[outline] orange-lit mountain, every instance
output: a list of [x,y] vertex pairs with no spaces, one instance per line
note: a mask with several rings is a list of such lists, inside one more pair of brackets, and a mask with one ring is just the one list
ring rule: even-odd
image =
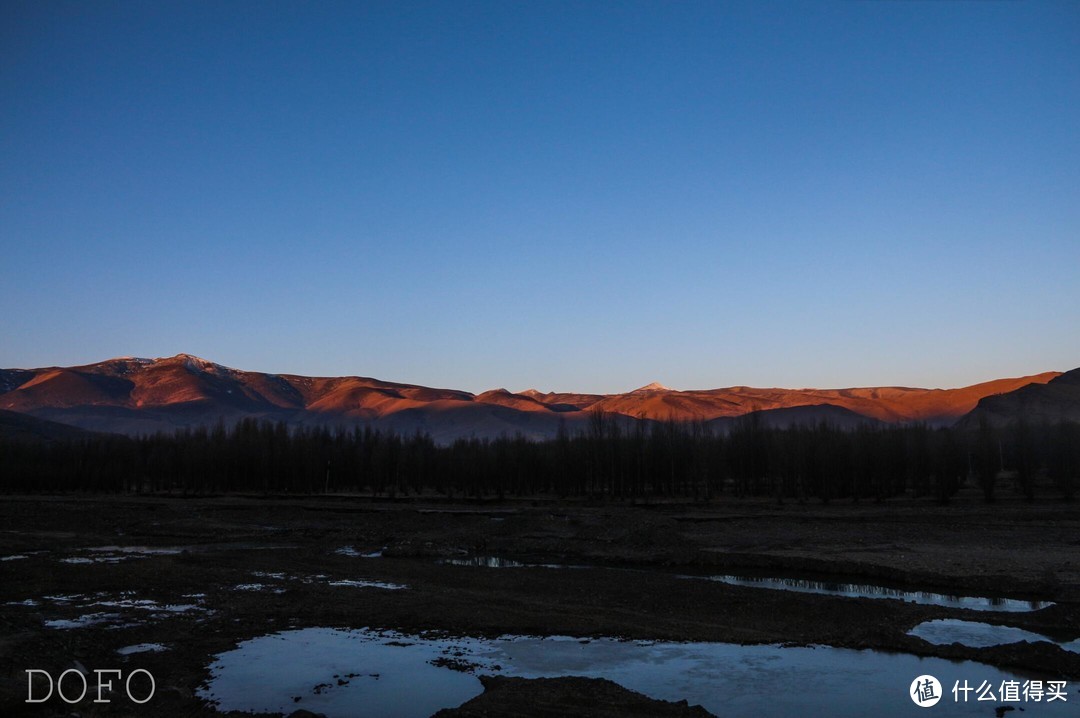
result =
[[673,391],[653,384],[625,394],[595,395],[525,392],[532,398],[547,404],[569,405],[581,410],[595,408],[629,416],[654,419],[703,420],[739,416],[754,412],[818,405],[842,407],[863,416],[887,422],[923,421],[938,424],[950,423],[972,410],[983,397],[1009,392],[1031,384],[1043,384],[1058,376],[1060,372],[1048,372],[1030,376],[992,381],[956,389],[930,389],[898,387],[831,389],[797,389],[737,387],[707,390]]
[[495,390],[476,395],[460,390],[429,388],[362,377],[308,377],[237,370],[185,354],[159,359],[119,358],[85,366],[0,370],[0,408],[93,430],[136,434],[254,417],[305,425],[370,425],[403,433],[426,432],[441,442],[472,436],[484,437],[519,434],[532,438],[553,437],[563,425],[570,433],[586,427],[590,412],[597,409],[624,417],[627,424],[640,420],[701,420],[722,426],[734,417],[755,413],[772,426],[827,421],[848,427],[862,421],[951,423],[972,410],[983,398],[1045,383],[1059,375],[1053,372],[948,390],[893,387],[837,389],[789,389],[737,387],[677,392],[655,383],[624,394],[601,395]]

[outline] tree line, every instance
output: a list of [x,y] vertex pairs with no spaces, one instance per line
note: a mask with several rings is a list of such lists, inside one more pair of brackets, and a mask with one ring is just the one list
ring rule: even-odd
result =
[[695,422],[629,422],[617,415],[593,412],[583,432],[571,433],[563,427],[552,440],[532,441],[522,437],[460,439],[448,445],[437,445],[428,434],[400,435],[368,426],[333,430],[246,419],[231,426],[199,427],[139,437],[97,435],[47,442],[0,439],[1,490],[9,492],[136,492],[305,494],[355,492],[395,498],[432,492],[451,498],[497,498],[534,495],[628,499],[683,497],[705,500],[721,494],[773,497],[776,501],[879,501],[901,495],[949,500],[965,482],[978,486],[988,502],[1008,490],[1030,499],[1038,492],[1071,499],[1080,480],[1080,423],[994,425],[983,422],[973,429],[869,425],[850,430],[825,425],[769,428],[753,415],[740,420],[721,433]]

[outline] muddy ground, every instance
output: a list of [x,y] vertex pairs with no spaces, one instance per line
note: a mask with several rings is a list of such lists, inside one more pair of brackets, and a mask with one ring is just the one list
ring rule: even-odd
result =
[[[267,632],[311,626],[369,627],[407,632],[440,631],[463,635],[538,634],[767,643],[822,644],[972,660],[1055,679],[1080,680],[1080,656],[1044,642],[989,648],[937,646],[905,634],[917,624],[933,618],[960,618],[1021,627],[1064,641],[1080,638],[1080,507],[1050,500],[986,505],[969,496],[944,507],[918,500],[894,500],[883,504],[789,505],[725,498],[712,503],[591,504],[535,500],[449,504],[433,498],[390,502],[363,497],[9,497],[0,500],[0,620],[0,715],[222,715],[194,695],[213,656]],[[1056,605],[1030,613],[977,612],[891,600],[850,598],[745,587],[679,577],[730,571],[825,577],[946,593],[1053,601]],[[142,709],[127,702],[26,705],[26,668],[48,669],[55,676],[72,667],[146,668],[158,680],[154,699]],[[573,570],[536,567],[497,569],[439,563],[443,559],[470,555],[498,556],[527,562],[579,566]],[[505,705],[507,714],[522,714],[513,694],[521,682],[509,682],[483,705]],[[105,613],[99,624],[61,630],[45,623]],[[118,657],[117,648],[145,643],[161,644],[169,650]],[[402,590],[332,584],[343,580],[405,585]],[[164,549],[160,554],[126,554],[123,549],[143,546]]]

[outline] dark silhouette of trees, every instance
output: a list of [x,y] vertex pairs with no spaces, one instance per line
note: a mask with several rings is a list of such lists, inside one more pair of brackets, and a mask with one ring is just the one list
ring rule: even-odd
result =
[[996,498],[1001,476],[1014,476],[1021,495],[1032,499],[1039,487],[1071,500],[1080,481],[1080,425],[1073,423],[1041,424],[1019,423],[999,429],[984,421],[975,429],[934,429],[924,425],[894,426],[865,425],[851,432],[827,425],[767,428],[755,414],[733,422],[727,431],[715,431],[702,422],[631,422],[621,415],[593,412],[582,433],[571,433],[564,424],[552,440],[536,442],[521,437],[471,438],[440,446],[425,434],[399,435],[368,426],[350,428],[294,427],[252,419],[135,438],[96,434],[49,442],[0,438],[0,490],[11,492],[121,492],[310,494],[330,492],[353,492],[393,498],[435,493],[451,498],[476,499],[537,495],[637,501],[675,496],[705,501],[720,494],[769,497],[776,501],[884,501],[899,495],[930,496],[943,503],[953,497],[965,481],[974,481],[988,502]]
[[1002,468],[1001,447],[995,428],[991,426],[985,416],[980,416],[976,435],[973,455],[974,471],[986,502],[993,502],[995,495],[996,481],[998,473]]
[[1074,497],[1077,485],[1080,481],[1080,424],[1061,420],[1056,426],[1043,428],[1048,436],[1046,447],[1048,474],[1053,483],[1060,491],[1063,498],[1071,501]]

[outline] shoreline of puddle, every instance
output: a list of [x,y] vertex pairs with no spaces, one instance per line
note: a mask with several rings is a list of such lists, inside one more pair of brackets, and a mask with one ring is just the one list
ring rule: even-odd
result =
[[[873,713],[879,718],[924,715],[906,694],[911,680],[926,673],[938,677],[946,691],[957,681],[1001,683],[1026,680],[1020,674],[973,661],[960,661],[879,650],[773,644],[744,645],[720,642],[683,642],[549,636],[504,635],[497,638],[456,637],[358,629],[313,627],[266,634],[240,643],[235,648],[212,657],[207,669],[210,677],[196,693],[221,711],[288,712],[301,708],[333,717],[357,715],[361,708],[366,715],[426,718],[441,709],[457,706],[484,692],[477,675],[541,678],[568,676],[606,679],[655,699],[701,705],[716,715],[805,715],[862,716]],[[986,715],[987,703],[951,705],[950,715]],[[1035,705],[1025,707],[1034,716],[1052,714]],[[1070,697],[1076,694],[1078,683],[1067,683]]]
[[750,572],[730,574],[689,574],[653,569],[597,565],[527,562],[495,556],[469,556],[465,557],[438,559],[438,564],[483,568],[511,569],[515,568],[580,569],[600,569],[662,573],[685,580],[708,580],[742,587],[778,590],[853,598],[888,599],[912,603],[987,612],[1003,612],[1016,613],[1038,611],[1056,605],[1053,601],[987,596],[970,596],[923,590],[914,590],[861,582],[793,576],[757,575]]

